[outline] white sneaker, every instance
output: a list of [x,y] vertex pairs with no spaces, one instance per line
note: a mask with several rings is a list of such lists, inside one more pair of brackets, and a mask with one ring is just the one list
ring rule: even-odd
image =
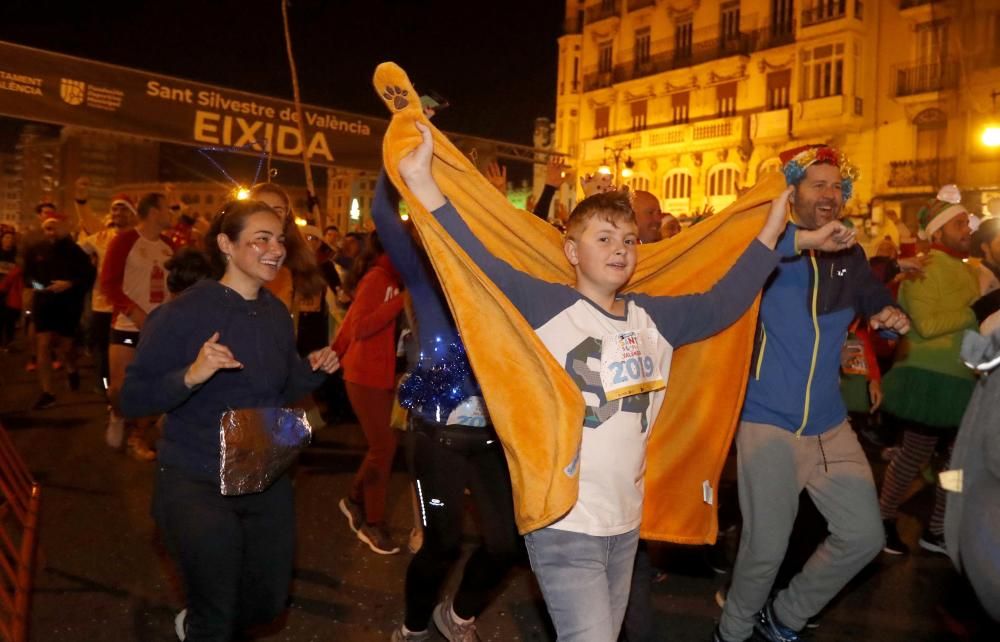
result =
[[450,642],[482,642],[477,632],[474,619],[460,622],[454,612],[451,599],[447,599],[437,605],[433,611],[432,619],[441,634]]
[[105,437],[106,442],[109,447],[116,450],[121,448],[123,444],[125,432],[125,421],[123,417],[119,416],[110,411]]
[[425,630],[420,632],[412,632],[406,629],[404,625],[401,625],[393,631],[389,642],[424,642],[430,639],[429,631]]
[[182,642],[186,639],[186,632],[185,623],[187,610],[185,608],[178,613],[175,618],[175,633],[178,639]]

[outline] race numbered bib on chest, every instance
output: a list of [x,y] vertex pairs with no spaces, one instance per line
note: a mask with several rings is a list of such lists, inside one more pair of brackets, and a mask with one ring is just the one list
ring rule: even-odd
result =
[[601,380],[606,399],[610,401],[621,398],[666,388],[657,358],[657,331],[652,328],[639,330],[631,330],[605,336],[602,341],[601,364]]

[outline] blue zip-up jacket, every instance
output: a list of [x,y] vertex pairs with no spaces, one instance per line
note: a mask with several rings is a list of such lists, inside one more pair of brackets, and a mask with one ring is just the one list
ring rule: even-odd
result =
[[[280,407],[297,401],[321,384],[327,374],[312,370],[307,360],[301,358],[296,350],[292,320],[284,304],[263,287],[256,300],[247,300],[233,290],[215,280],[203,280],[192,286],[178,297],[153,311],[142,330],[135,360],[127,369],[121,397],[122,412],[130,418],[166,413],[163,435],[158,444],[158,460],[162,465],[179,468],[200,479],[218,483],[220,468],[220,418],[228,409]],[[184,375],[205,342],[216,331],[220,332],[219,343],[228,347],[244,368],[219,371],[205,383],[190,390],[184,383]]]
[[839,387],[841,353],[849,326],[857,314],[866,318],[895,303],[889,292],[872,273],[860,246],[836,253],[798,252],[795,246],[795,224],[789,223],[776,248],[782,259],[765,287],[761,302],[755,347],[742,416],[743,421],[774,425],[802,435],[819,435],[841,424],[847,415]]

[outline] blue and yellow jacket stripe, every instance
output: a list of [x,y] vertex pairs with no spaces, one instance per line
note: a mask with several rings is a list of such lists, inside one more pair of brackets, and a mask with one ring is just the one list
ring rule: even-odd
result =
[[741,420],[774,425],[801,435],[817,435],[837,426],[846,418],[846,411],[839,389],[840,354],[850,324],[856,315],[867,317],[894,303],[889,292],[872,273],[862,250],[857,246],[838,253],[798,252],[795,243],[796,224],[789,223],[777,247],[782,259],[766,286],[762,297],[751,373]]

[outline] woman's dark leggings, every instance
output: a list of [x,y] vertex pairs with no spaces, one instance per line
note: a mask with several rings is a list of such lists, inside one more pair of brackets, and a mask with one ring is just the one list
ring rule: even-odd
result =
[[181,470],[161,466],[157,475],[153,501],[153,514],[169,551],[180,568],[186,594],[186,629],[188,642],[227,642],[249,628],[271,622],[286,608],[291,583],[295,540],[295,520],[292,485],[288,475],[283,475],[263,492],[238,496],[222,496],[218,482],[201,481]]
[[[410,631],[421,631],[427,628],[430,617],[449,569],[459,557],[465,504],[464,491],[469,488],[478,516],[484,543],[468,559],[453,605],[456,614],[463,619],[477,617],[487,605],[494,591],[516,559],[519,541],[514,520],[511,484],[504,454],[495,433],[488,427],[437,426],[414,419],[413,444],[413,473],[424,530],[424,544],[408,566],[405,585],[406,608],[405,625]],[[444,445],[451,435],[451,445]]]

